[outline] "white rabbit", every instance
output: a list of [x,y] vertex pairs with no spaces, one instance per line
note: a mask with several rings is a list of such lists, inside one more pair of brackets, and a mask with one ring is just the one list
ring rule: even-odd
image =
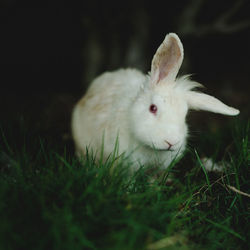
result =
[[224,104],[217,99],[208,95],[192,90],[203,85],[190,80],[188,76],[176,78],[177,74],[182,63],[184,54],[182,44],[177,35],[173,33],[169,33],[165,38],[153,57],[150,74],[146,75],[135,69],[122,69],[112,72],[107,72],[98,77],[93,81],[84,97],[78,102],[73,111],[72,120],[72,131],[78,155],[85,154],[87,149],[92,150],[98,157],[102,153],[106,160],[114,149],[117,140],[118,138],[118,153],[125,153],[131,161],[134,170],[141,165],[153,165],[162,168],[167,168],[173,159],[182,154],[185,148],[188,131],[185,120],[188,109],[203,110],[209,111],[226,115],[238,115],[240,111]]

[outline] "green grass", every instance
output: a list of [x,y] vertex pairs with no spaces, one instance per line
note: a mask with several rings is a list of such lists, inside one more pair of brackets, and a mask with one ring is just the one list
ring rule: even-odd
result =
[[[249,123],[236,123],[232,129],[223,129],[218,135],[213,135],[217,142],[220,138],[219,148],[215,148],[213,158],[220,160],[227,165],[223,174],[207,173],[200,159],[202,154],[206,153],[208,143],[205,137],[200,139],[200,144],[194,149],[190,149],[182,160],[171,168],[171,184],[166,184],[165,177],[170,173],[166,171],[161,178],[152,180],[151,176],[142,168],[130,177],[128,173],[127,166],[114,163],[113,159],[104,164],[94,162],[94,157],[90,154],[79,162],[72,153],[70,147],[52,144],[45,138],[39,138],[26,132],[16,133],[11,133],[15,128],[2,129],[0,139],[0,249],[152,249],[249,249],[250,215],[250,198],[236,190],[250,194],[250,173],[249,169],[250,157],[249,140],[250,130]],[[236,191],[229,188],[234,187]]]

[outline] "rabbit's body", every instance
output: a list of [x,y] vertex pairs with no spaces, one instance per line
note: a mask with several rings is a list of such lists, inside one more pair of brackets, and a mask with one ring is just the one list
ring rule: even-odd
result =
[[[78,103],[73,113],[73,136],[78,149],[82,149],[85,151],[87,145],[91,148],[99,149],[96,151],[102,151],[103,140],[105,144],[104,151],[104,155],[107,156],[114,150],[114,147],[118,134],[125,139],[119,141],[119,150],[122,152],[129,147],[127,146],[132,143],[130,140],[127,115],[128,108],[136,97],[140,88],[145,80],[145,76],[139,71],[130,69],[122,69],[114,72],[106,72],[94,80],[86,94]],[[134,91],[130,91],[132,87]],[[124,93],[121,96],[120,93]]]
[[211,96],[193,91],[193,89],[202,85],[188,79],[188,77],[182,77],[176,80],[176,76],[183,60],[183,47],[177,35],[171,33],[167,35],[164,41],[157,51],[153,59],[150,74],[146,75],[135,69],[122,69],[112,72],[105,73],[98,77],[93,81],[84,97],[78,102],[73,112],[72,121],[72,131],[78,155],[86,154],[86,150],[91,151],[98,157],[101,153],[104,160],[108,158],[116,147],[118,154],[124,153],[131,162],[134,169],[141,165],[153,165],[162,168],[168,167],[172,160],[182,153],[186,145],[186,140],[188,132],[185,120],[188,109],[200,109],[228,115],[237,115],[239,111],[224,104],[217,99]]

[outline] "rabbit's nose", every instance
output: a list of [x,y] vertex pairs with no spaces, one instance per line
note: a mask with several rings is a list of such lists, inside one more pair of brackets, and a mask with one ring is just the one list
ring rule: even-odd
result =
[[169,151],[173,145],[174,144],[172,144],[166,140],[164,140],[168,145],[169,146],[168,149]]

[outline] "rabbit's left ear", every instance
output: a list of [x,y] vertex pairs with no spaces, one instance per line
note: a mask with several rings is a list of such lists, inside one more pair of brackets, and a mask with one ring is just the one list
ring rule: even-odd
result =
[[194,91],[190,91],[188,92],[187,93],[187,102],[190,109],[208,111],[221,114],[226,115],[234,116],[239,114],[241,112],[240,111],[221,102],[221,101],[214,97],[203,93],[199,93]]
[[170,81],[170,82],[174,81],[176,77],[183,60],[183,54],[184,56],[183,48],[182,44],[178,36],[174,33],[169,33],[165,38],[163,42],[157,50],[153,58],[151,68],[151,80],[153,84],[158,84],[161,80],[165,79]]

